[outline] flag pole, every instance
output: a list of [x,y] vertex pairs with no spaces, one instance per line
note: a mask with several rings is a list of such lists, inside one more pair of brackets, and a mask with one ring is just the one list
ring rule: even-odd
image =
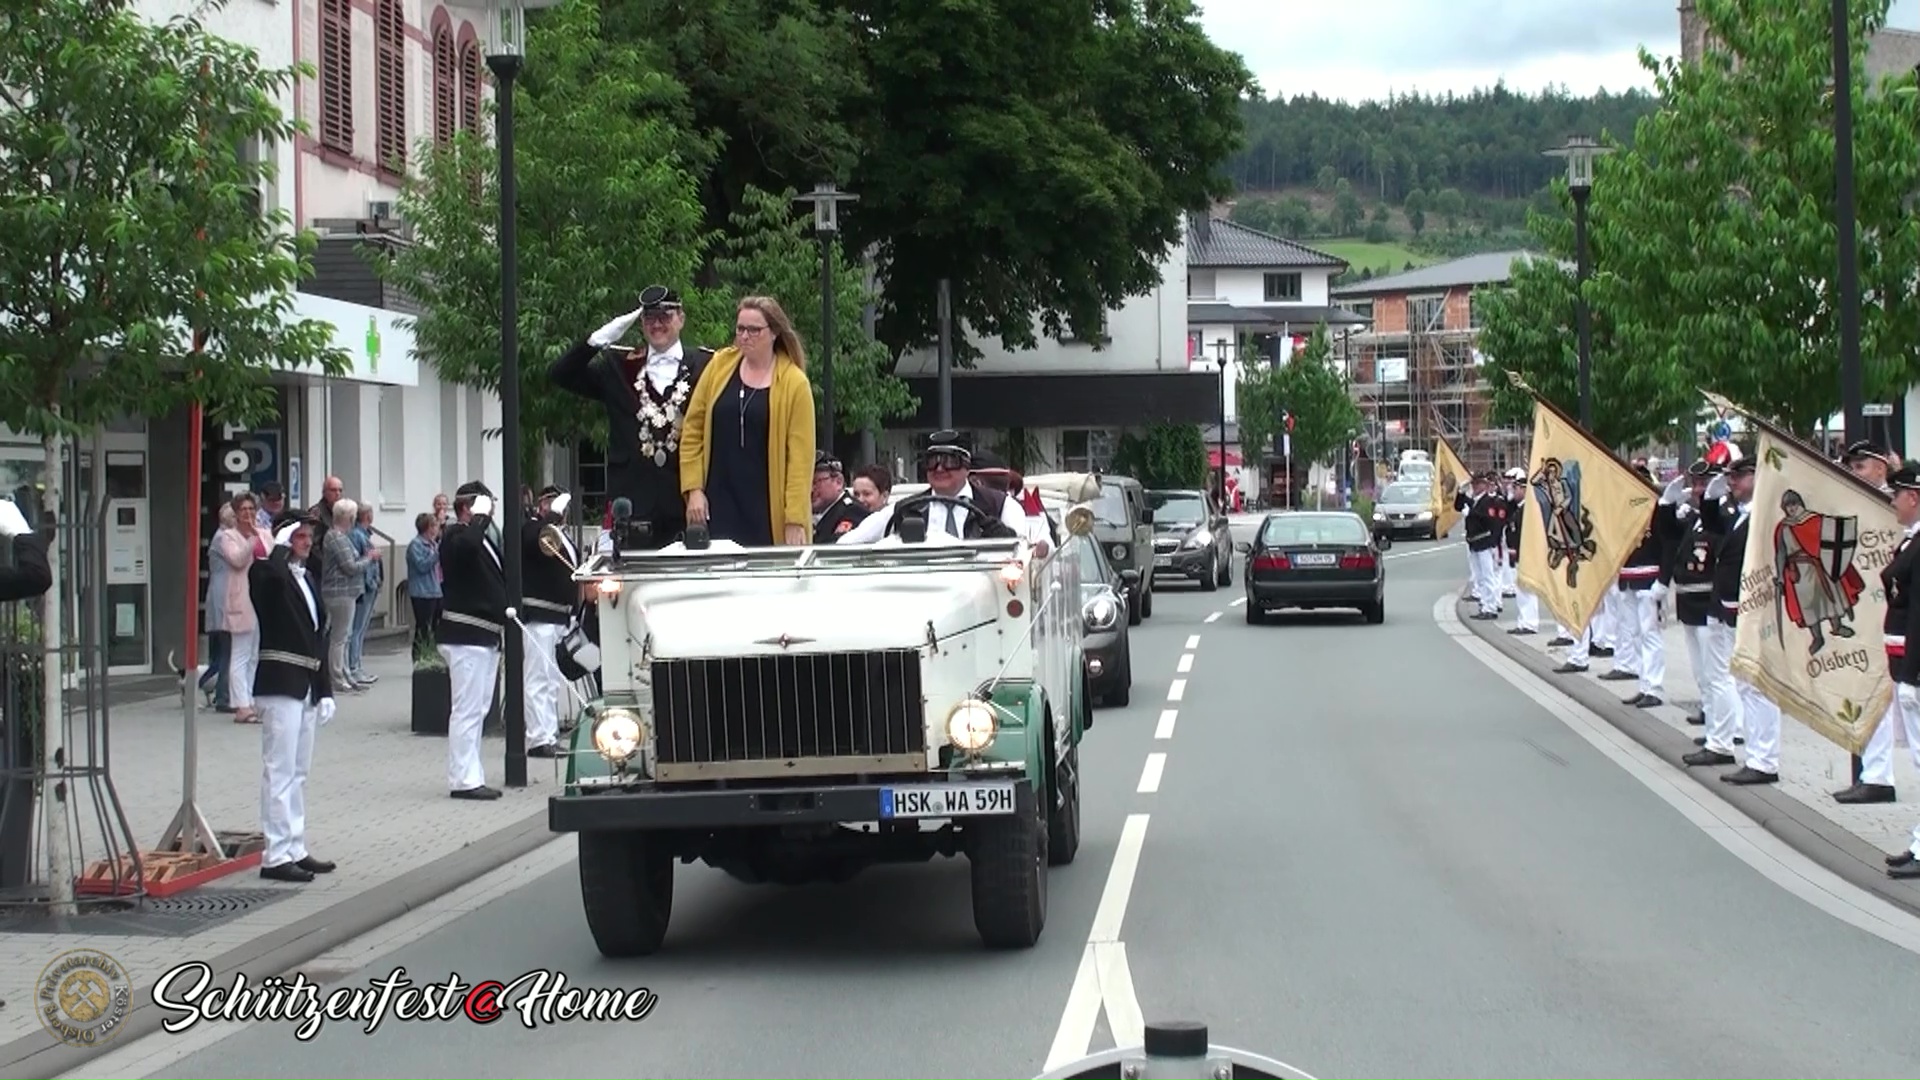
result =
[[1611,449],[1603,444],[1575,419],[1536,391],[1516,372],[1508,371],[1509,384],[1531,396],[1537,407],[1545,409],[1562,423],[1570,427],[1591,445],[1621,465],[1649,491],[1659,494],[1660,490]]

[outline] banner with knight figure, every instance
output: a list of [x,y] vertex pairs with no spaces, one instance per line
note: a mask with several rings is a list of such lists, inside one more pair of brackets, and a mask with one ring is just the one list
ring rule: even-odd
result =
[[1882,635],[1885,599],[1878,572],[1890,561],[1903,533],[1885,496],[1801,442],[1761,419],[1749,417],[1759,430],[1755,453],[1756,467],[1732,669],[1789,714],[1849,752],[1859,754],[1886,710],[1892,693]]

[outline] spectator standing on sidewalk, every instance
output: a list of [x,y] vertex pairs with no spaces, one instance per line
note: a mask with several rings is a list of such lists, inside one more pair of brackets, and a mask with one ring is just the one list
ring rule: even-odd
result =
[[441,577],[439,543],[441,523],[435,513],[421,513],[415,520],[416,536],[410,541],[407,551],[407,585],[414,618],[413,644],[416,649],[435,635],[443,597]]
[[384,565],[373,533],[373,513],[370,506],[361,505],[355,525],[350,534],[350,540],[358,556],[371,560],[364,573],[364,590],[356,602],[354,625],[349,639],[348,670],[356,682],[369,687],[378,679],[364,670],[364,645],[366,633],[377,602],[384,575]]
[[[208,573],[206,593],[203,599],[204,623],[208,647],[207,662],[197,681],[197,687],[205,698],[208,706],[222,713],[232,712],[230,677],[231,641],[226,623],[227,598],[234,586],[235,567],[222,555],[221,534],[232,532],[236,523],[235,511],[230,505],[220,507],[217,530],[206,549]],[[244,576],[245,564],[237,569]],[[245,588],[243,576],[239,587]]]
[[284,488],[278,482],[269,482],[260,489],[256,514],[258,530],[264,535],[264,539],[270,540],[274,532],[273,522],[287,511]]
[[358,516],[358,506],[353,500],[342,498],[333,503],[333,527],[327,530],[321,540],[325,550],[316,550],[322,569],[320,573],[321,594],[327,609],[328,635],[328,662],[333,692],[361,693],[365,688],[353,676],[348,663],[349,644],[357,602],[365,588],[365,573],[372,560],[355,552],[349,536]]
[[[226,586],[217,603],[229,644],[224,686],[236,723],[258,723],[258,712],[254,705],[252,687],[258,663],[259,629],[250,594],[249,573],[253,563],[270,555],[269,534],[257,527],[258,508],[251,493],[241,493],[230,503],[231,523],[223,516],[223,526],[214,537],[215,562],[226,569]],[[215,616],[216,603],[210,590],[208,613],[210,622]]]

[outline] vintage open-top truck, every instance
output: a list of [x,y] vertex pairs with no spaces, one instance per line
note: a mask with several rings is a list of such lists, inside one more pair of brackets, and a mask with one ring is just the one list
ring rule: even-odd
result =
[[[925,512],[896,514],[898,532],[871,546],[746,549],[726,543],[598,555],[576,575],[599,595],[601,688],[573,732],[562,793],[549,800],[550,828],[577,834],[585,916],[600,952],[615,958],[649,954],[661,946],[671,914],[675,863],[701,860],[747,882],[845,881],[867,865],[967,854],[976,929],[990,947],[1030,947],[1045,927],[1048,868],[1072,862],[1080,839],[1079,752],[1089,706],[1081,647],[1084,619],[1074,559],[1038,553],[1023,540],[959,540],[925,533]],[[1085,543],[1091,514],[1067,511],[1064,543]]]

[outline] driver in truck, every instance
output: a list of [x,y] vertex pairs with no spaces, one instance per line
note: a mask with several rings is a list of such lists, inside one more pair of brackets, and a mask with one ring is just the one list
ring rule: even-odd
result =
[[1044,557],[1049,547],[1046,522],[1031,520],[1018,500],[971,477],[972,454],[958,431],[945,430],[931,433],[920,455],[930,490],[877,510],[837,540],[845,544],[872,544],[891,534],[889,526],[903,505],[920,509],[926,514],[928,536],[940,535],[960,539],[1024,538],[1034,546],[1036,556]]

